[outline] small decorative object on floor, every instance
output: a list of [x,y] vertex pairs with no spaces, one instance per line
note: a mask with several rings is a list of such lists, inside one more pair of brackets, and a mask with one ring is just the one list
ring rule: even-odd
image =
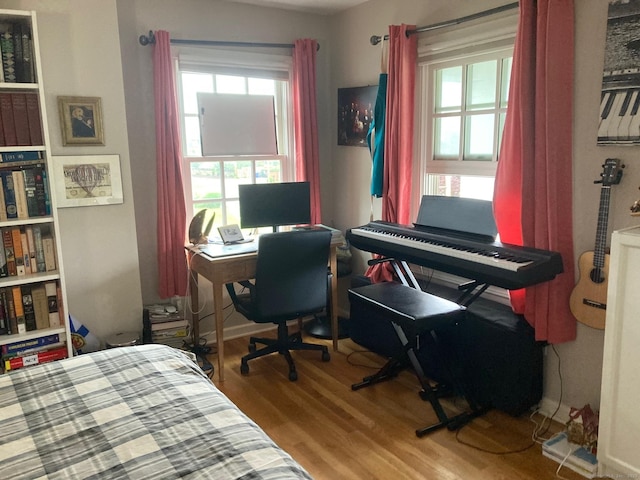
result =
[[597,412],[593,411],[589,404],[579,409],[572,406],[569,413],[570,419],[567,425],[567,429],[568,441],[582,446],[590,452],[596,455],[597,451],[598,427],[599,416]]

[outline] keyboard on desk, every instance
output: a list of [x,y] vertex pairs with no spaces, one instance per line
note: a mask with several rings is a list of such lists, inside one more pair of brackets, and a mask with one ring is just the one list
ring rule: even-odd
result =
[[347,231],[347,238],[355,248],[399,259],[488,284],[510,289],[517,289],[550,280],[563,271],[561,255],[556,252],[504,244],[486,238],[461,234],[454,232],[418,228],[380,221],[376,221]]

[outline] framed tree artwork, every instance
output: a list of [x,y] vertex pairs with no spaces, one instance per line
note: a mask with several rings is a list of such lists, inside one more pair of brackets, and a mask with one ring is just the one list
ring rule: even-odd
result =
[[104,145],[104,136],[102,110],[101,101],[100,97],[84,97],[58,96],[58,104],[63,144],[64,146],[85,145]]

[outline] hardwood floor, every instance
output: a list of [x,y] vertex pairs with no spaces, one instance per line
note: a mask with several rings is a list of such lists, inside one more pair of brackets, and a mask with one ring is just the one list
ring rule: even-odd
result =
[[[358,479],[533,480],[564,478],[572,480],[584,478],[564,466],[556,477],[558,464],[542,455],[540,444],[532,442],[532,434],[536,426],[526,415],[518,418],[494,410],[476,419],[456,433],[441,429],[422,438],[416,438],[415,429],[435,423],[436,418],[429,404],[418,396],[419,383],[414,374],[408,371],[389,381],[356,391],[351,390],[351,385],[376,371],[384,359],[361,348],[349,339],[341,340],[339,353],[331,351],[330,342],[309,338],[305,340],[329,345],[331,362],[321,362],[319,352],[293,352],[299,377],[297,382],[289,382],[286,361],[278,355],[272,355],[251,361],[249,376],[239,374],[240,359],[247,351],[248,337],[225,341],[225,382],[215,384],[245,413],[263,428],[274,441],[287,451],[318,480]],[[466,406],[462,399],[446,399],[442,401],[448,414]],[[550,430],[559,431],[563,425],[553,424]],[[210,355],[211,362],[215,365],[215,355]]]

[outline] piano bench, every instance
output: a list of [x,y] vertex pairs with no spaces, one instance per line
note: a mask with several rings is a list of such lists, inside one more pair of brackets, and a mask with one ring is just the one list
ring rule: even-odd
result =
[[[416,430],[416,435],[419,437],[445,426],[451,430],[455,430],[473,418],[483,413],[468,398],[465,394],[463,385],[454,374],[455,369],[450,368],[448,355],[444,352],[440,351],[437,332],[451,326],[464,319],[465,308],[451,301],[399,283],[385,282],[353,288],[348,291],[349,298],[352,305],[359,304],[363,313],[378,316],[391,323],[402,346],[400,352],[392,358],[375,374],[364,378],[361,382],[352,385],[352,391],[396,377],[399,371],[408,366],[412,367],[422,387],[419,395],[424,400],[429,401],[439,421],[430,426]],[[431,333],[425,337],[433,340],[430,345],[445,366],[451,385],[442,385],[432,386],[425,374],[423,368],[416,355],[417,348],[416,340],[422,333]],[[448,417],[438,399],[452,390],[462,394],[467,400],[472,409],[472,413],[463,413],[453,417]]]
[[463,319],[465,308],[449,300],[394,282],[384,282],[350,289],[348,293],[350,302],[362,302],[367,303],[369,307],[383,314],[386,319],[399,325],[405,332],[409,336],[419,335],[424,332],[441,329]]

